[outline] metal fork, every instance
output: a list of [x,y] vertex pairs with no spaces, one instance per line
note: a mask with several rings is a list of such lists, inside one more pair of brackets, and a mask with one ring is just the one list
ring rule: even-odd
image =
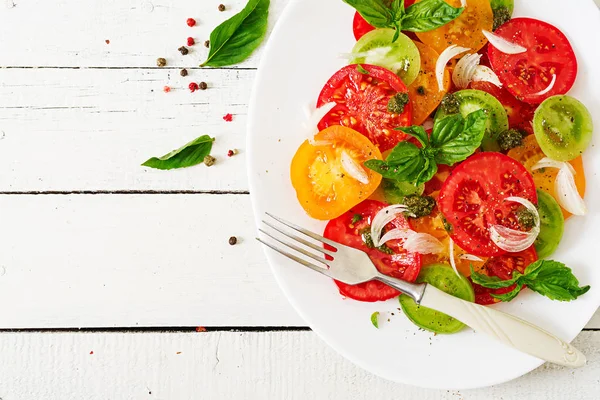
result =
[[[323,275],[354,286],[372,280],[378,280],[394,288],[411,297],[417,304],[440,311],[457,319],[477,331],[485,334],[509,346],[543,360],[567,367],[579,367],[585,365],[587,359],[581,352],[566,342],[544,330],[528,322],[490,307],[481,306],[450,295],[426,283],[410,283],[381,274],[363,251],[338,243],[271,214],[266,213],[267,219],[262,221],[271,231],[259,228],[260,232],[272,240],[257,238],[259,242],[288,258]],[[300,255],[294,255],[284,248],[289,248]],[[302,255],[313,261],[298,256]]]

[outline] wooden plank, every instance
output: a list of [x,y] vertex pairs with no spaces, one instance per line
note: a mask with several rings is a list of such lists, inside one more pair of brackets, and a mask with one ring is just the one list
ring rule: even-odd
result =
[[43,399],[200,399],[335,399],[357,400],[362,399],[484,400],[495,399],[562,400],[566,399],[595,400],[600,389],[600,347],[600,332],[584,332],[574,342],[588,356],[588,366],[575,370],[546,365],[521,378],[505,384],[485,389],[462,391],[426,390],[386,381],[363,371],[332,351],[311,332],[280,332],[258,333],[214,332],[215,333],[89,334],[76,333],[62,334],[17,333],[0,335],[0,349],[4,363],[0,363],[0,396],[4,399],[34,400]]
[[[73,0],[64,0],[52,2],[46,0],[12,1],[1,0],[0,5],[0,38],[0,66],[40,66],[135,67],[156,67],[156,58],[166,57],[169,66],[184,67],[196,67],[205,60],[208,49],[203,45],[213,28],[242,9],[248,0],[231,0],[226,3],[227,9],[224,13],[217,10],[218,1],[177,0],[134,0],[127,1],[111,0],[92,2]],[[289,0],[271,0],[269,31]],[[186,38],[192,36],[198,44],[190,48],[189,55],[183,56],[176,50],[186,43]],[[259,51],[235,68],[256,68],[260,55]],[[191,28],[186,25],[186,20],[191,17],[197,19],[197,26]]]
[[[6,229],[0,230],[0,241],[3,249],[0,258],[0,328],[126,327],[151,326],[305,326],[303,322],[292,309],[275,283],[261,249],[254,240],[253,219],[249,196],[232,195],[6,195],[0,196],[0,220]],[[228,245],[228,238],[233,235],[240,239],[236,246]],[[600,328],[599,317],[589,327]]]
[[[245,164],[245,139],[247,106],[255,71],[243,70],[218,70],[192,71],[187,79],[174,70],[94,69],[0,69],[0,172],[0,191],[147,190],[207,190],[244,191],[248,189]],[[217,163],[209,169],[203,165],[182,170],[160,171],[140,166],[147,158],[164,154],[203,134],[216,137],[213,153],[217,158]],[[190,93],[186,84],[191,80],[208,82],[209,90]],[[228,149],[238,148],[241,152],[231,159],[226,156]],[[228,113],[233,114],[233,122],[227,122],[221,118]],[[174,89],[169,93],[163,93],[163,85],[169,85]]]

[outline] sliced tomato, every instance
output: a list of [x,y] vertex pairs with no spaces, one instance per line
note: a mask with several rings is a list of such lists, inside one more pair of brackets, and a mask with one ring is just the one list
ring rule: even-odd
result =
[[523,165],[507,156],[500,153],[488,152],[482,152],[472,156],[456,167],[445,182],[441,189],[438,201],[438,207],[452,228],[451,237],[459,246],[470,254],[487,257],[500,255],[506,252],[496,246],[490,238],[489,226],[496,224],[501,225],[514,229],[521,229],[515,213],[521,206],[517,203],[504,200],[508,197],[515,196],[524,198],[535,204],[537,203],[537,194],[532,176]]
[[[507,155],[521,163],[529,170],[543,158],[546,157],[537,142],[535,135],[530,135],[525,138],[522,145],[509,151]],[[552,168],[545,168],[532,171],[532,175],[537,188],[546,192],[559,201],[555,186],[556,177],[558,173],[558,169]],[[584,198],[586,187],[586,180],[582,157],[580,156],[568,162],[573,166],[575,171],[574,178],[577,189],[581,197]],[[569,212],[563,209],[563,215],[565,219],[571,216]]]
[[[414,282],[418,276],[421,266],[421,256],[417,253],[408,252],[401,247],[402,241],[390,241],[386,244],[395,254],[388,254],[376,249],[367,247],[362,235],[370,230],[371,221],[379,211],[387,206],[387,204],[371,200],[366,200],[339,217],[329,221],[324,232],[325,237],[348,246],[364,251],[381,273],[410,282]],[[378,281],[372,281],[356,285],[349,285],[341,282],[335,281],[342,295],[356,300],[368,302],[381,301],[395,297],[399,295],[398,291]],[[411,229],[407,219],[402,216],[399,216],[386,226],[387,229]]]
[[536,108],[536,106],[521,101],[516,98],[509,92],[505,89],[497,86],[492,83],[483,81],[476,82],[472,82],[470,85],[472,89],[484,91],[490,94],[500,101],[507,113],[510,128],[518,129],[529,134],[533,134],[532,122]]
[[[509,253],[496,257],[490,258],[479,272],[489,276],[496,276],[503,280],[511,279],[514,270],[524,273],[525,268],[538,259],[537,254],[533,246],[526,250],[516,253]],[[475,301],[477,304],[486,305],[494,304],[501,301],[491,295],[493,294],[499,295],[508,293],[515,289],[516,285],[500,289],[488,289],[472,282],[475,293]]]
[[[509,41],[525,47],[527,51],[520,54],[507,54],[502,52],[490,45],[488,54],[492,68],[506,88],[510,92],[516,97],[528,103],[537,104],[552,96],[567,93],[574,84],[578,68],[576,56],[566,36],[556,27],[545,22],[529,18],[514,18],[495,31],[496,34]],[[544,94],[538,94],[548,88],[553,79],[553,74],[557,78],[552,88]]]
[[444,90],[440,91],[438,85],[435,72],[436,64],[439,54],[431,47],[419,42],[415,42],[421,57],[421,65],[419,73],[416,79],[408,86],[409,95],[413,105],[413,118],[412,123],[415,125],[421,125],[438,106],[446,93],[450,89],[451,83],[450,73],[447,68],[444,73]]
[[432,193],[440,191],[444,183],[449,176],[453,168],[444,164],[440,164],[436,173],[432,179],[425,184],[424,195],[432,195]]
[[352,129],[340,126],[333,126],[320,132],[315,137],[312,145],[308,140],[302,144],[292,159],[290,176],[300,204],[311,217],[322,220],[327,220],[338,217],[349,209],[367,198],[374,192],[381,182],[381,175],[363,167],[367,182],[362,182],[349,174],[344,168],[341,161],[343,152],[356,163],[358,169],[368,159],[382,159],[381,153],[367,138]]
[[[422,42],[432,47],[440,54],[451,45],[455,45],[468,48],[474,51],[478,51],[488,42],[481,30],[492,31],[493,25],[493,13],[489,0],[468,0],[467,5],[460,16],[454,20],[436,29],[426,32],[418,32],[417,35]],[[461,0],[444,0],[449,4],[455,7],[461,7]]]
[[357,41],[364,35],[369,32],[375,30],[376,28],[369,24],[360,14],[361,13],[356,12],[354,16],[353,23],[353,30],[354,36]]
[[322,89],[317,102],[317,108],[332,101],[338,104],[320,121],[318,126],[321,130],[333,125],[343,125],[356,130],[363,134],[382,151],[393,148],[397,143],[406,139],[407,135],[400,131],[395,130],[396,127],[409,126],[412,120],[412,103],[410,102],[406,105],[402,114],[393,114],[386,109],[390,99],[398,93],[407,93],[408,89],[399,77],[392,72],[382,67],[366,64],[360,64],[368,73],[359,72],[355,63],[342,68],[332,76]]

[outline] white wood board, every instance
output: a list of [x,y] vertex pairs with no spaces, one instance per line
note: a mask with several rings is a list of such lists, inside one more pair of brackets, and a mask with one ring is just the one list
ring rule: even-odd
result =
[[287,400],[324,399],[364,400],[371,399],[475,400],[501,399],[506,400],[597,400],[600,389],[600,332],[584,332],[574,342],[588,357],[588,366],[573,370],[546,364],[527,375],[508,383],[485,389],[462,391],[427,390],[385,381],[358,368],[335,353],[311,332],[207,332],[203,333],[47,333],[5,333],[0,335],[0,352],[3,358],[0,367],[0,397],[5,400],[123,399],[196,400],[283,399]]

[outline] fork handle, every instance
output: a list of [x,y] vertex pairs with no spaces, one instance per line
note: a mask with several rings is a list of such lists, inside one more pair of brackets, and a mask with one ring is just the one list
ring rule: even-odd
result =
[[440,311],[457,319],[477,331],[485,334],[509,346],[543,360],[571,368],[584,366],[586,362],[585,356],[578,350],[566,342],[544,330],[528,322],[490,307],[486,307],[469,302],[450,295],[428,284],[425,289],[420,305]]

